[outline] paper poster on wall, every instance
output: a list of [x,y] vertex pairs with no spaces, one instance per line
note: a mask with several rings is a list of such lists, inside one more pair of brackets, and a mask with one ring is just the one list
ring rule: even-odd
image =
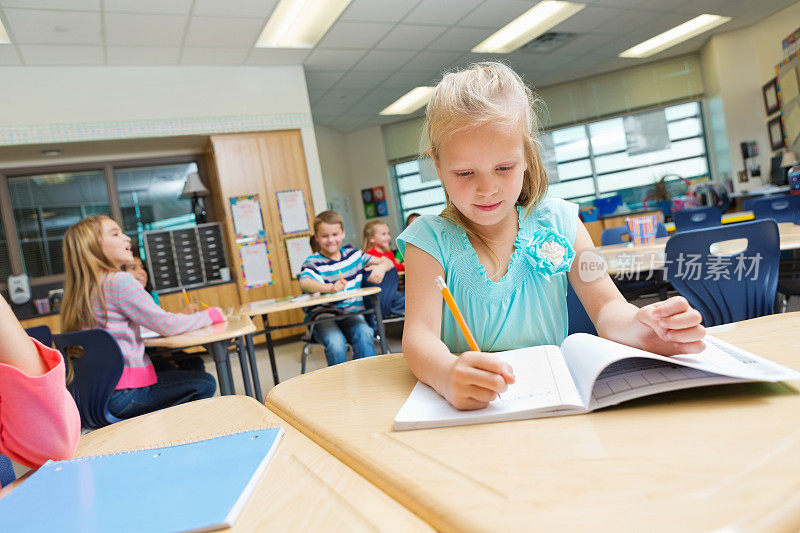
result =
[[268,245],[266,239],[260,239],[254,241],[238,244],[238,249],[244,283],[246,288],[250,289],[272,284],[272,270],[268,250]]
[[792,147],[800,134],[800,104],[794,104],[784,115],[784,122],[787,145],[788,146]]
[[310,244],[308,235],[290,238],[285,239],[285,244],[292,277],[293,279],[297,279],[301,270],[303,264],[308,257],[313,254]]
[[342,218],[344,223],[345,235],[344,243],[356,246],[360,246],[360,233],[356,232],[353,220],[353,215],[350,200],[347,194],[335,192],[330,195],[330,200],[328,204],[328,208],[337,212]]
[[229,198],[232,218],[237,241],[244,239],[265,237],[265,230],[260,203],[258,195],[249,195]]
[[278,191],[277,194],[279,214],[284,234],[288,234],[309,231],[309,226],[307,212],[307,207],[303,191],[299,189],[293,190]]
[[790,102],[800,93],[800,90],[797,67],[793,67],[781,74],[779,78],[779,84],[781,95],[782,105],[786,106]]

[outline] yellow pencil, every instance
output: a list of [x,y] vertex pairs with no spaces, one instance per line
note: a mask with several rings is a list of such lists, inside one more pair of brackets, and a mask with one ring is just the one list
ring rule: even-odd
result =
[[202,301],[199,301],[199,304],[205,308],[210,308],[212,307]]
[[435,278],[435,283],[440,290],[443,297],[460,328],[469,346],[472,351],[480,351],[478,345],[467,325],[462,314],[455,301],[444,280],[440,275]]
[[340,279],[343,283],[347,283],[346,282],[343,276],[341,269],[339,271],[339,275]]
[[187,305],[190,305],[191,302],[190,301],[187,293],[185,289],[182,289],[182,292],[185,299]]

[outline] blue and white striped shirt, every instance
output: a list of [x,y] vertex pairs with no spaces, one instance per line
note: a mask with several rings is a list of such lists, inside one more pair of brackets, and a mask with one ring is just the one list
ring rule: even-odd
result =
[[[309,256],[303,264],[298,279],[310,279],[322,283],[334,283],[339,280],[340,271],[346,282],[345,290],[356,289],[360,288],[365,277],[365,267],[369,264],[372,257],[349,245],[345,245],[341,250],[341,260],[335,261],[319,253]],[[362,311],[364,307],[362,298],[358,297],[331,303],[324,305],[328,308],[334,307],[339,312],[345,313]],[[307,313],[315,314],[315,308],[310,308]]]

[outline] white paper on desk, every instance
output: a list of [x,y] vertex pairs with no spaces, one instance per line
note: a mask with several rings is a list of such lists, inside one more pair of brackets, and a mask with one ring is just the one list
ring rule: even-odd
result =
[[278,205],[281,222],[284,233],[294,233],[308,231],[309,227],[305,200],[303,191],[299,189],[297,190],[289,190],[277,192]]

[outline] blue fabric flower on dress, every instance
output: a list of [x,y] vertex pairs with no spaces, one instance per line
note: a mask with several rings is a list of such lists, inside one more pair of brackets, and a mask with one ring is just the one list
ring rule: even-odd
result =
[[565,237],[549,227],[538,227],[525,247],[525,256],[535,271],[549,280],[551,276],[563,272],[568,272],[571,267],[575,254],[573,247]]

